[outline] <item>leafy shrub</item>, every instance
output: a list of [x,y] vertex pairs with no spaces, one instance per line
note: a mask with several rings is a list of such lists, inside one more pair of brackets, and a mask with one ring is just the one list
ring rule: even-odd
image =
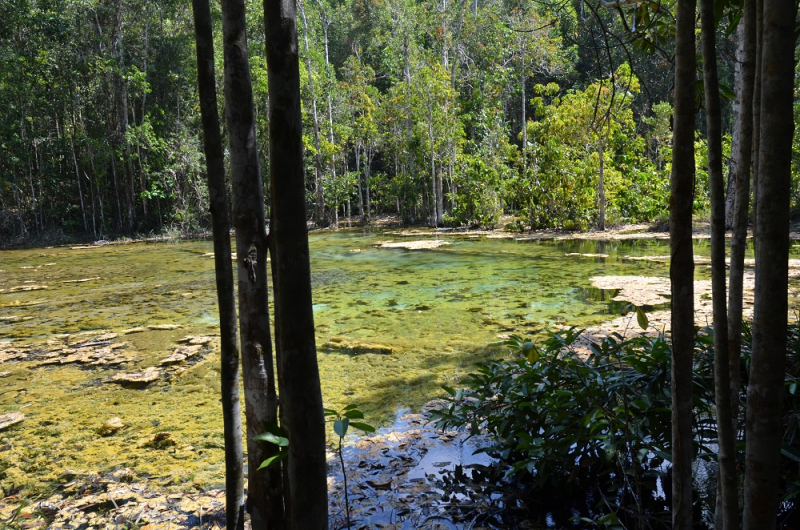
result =
[[[614,334],[601,342],[588,344],[588,354],[576,351],[580,333],[572,329],[551,335],[540,348],[530,341],[514,335],[506,344],[516,354],[514,359],[485,362],[464,380],[465,388],[458,390],[447,387],[449,407],[436,414],[437,425],[465,427],[475,434],[485,433],[493,443],[483,451],[509,465],[509,476],[526,481],[537,491],[557,490],[593,497],[600,509],[594,511],[595,522],[614,524],[621,518],[643,522],[669,510],[668,472],[671,446],[670,348],[663,336],[627,338]],[[704,412],[697,417],[710,417],[710,395],[713,391],[711,368],[706,348],[700,347],[695,374],[696,408]],[[654,504],[652,492],[657,491],[659,481],[666,494]]]

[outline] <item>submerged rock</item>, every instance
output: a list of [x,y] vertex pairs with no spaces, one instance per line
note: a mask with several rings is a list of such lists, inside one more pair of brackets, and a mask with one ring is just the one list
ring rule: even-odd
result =
[[130,328],[122,331],[121,333],[126,334],[138,333],[143,332],[148,330],[148,328],[146,327],[133,327],[135,328]]
[[8,289],[0,289],[0,294],[6,293],[10,294],[12,293],[33,291],[42,290],[48,289],[48,285],[22,285],[20,286],[15,286]]
[[21,413],[17,412],[14,412],[0,415],[0,431],[4,430],[16,424],[21,423],[25,419],[25,415]]
[[440,240],[418,240],[416,241],[402,241],[400,242],[386,241],[375,243],[381,248],[402,248],[408,250],[416,250],[433,249],[452,244],[448,241]]
[[182,326],[175,324],[158,324],[154,325],[150,325],[147,327],[151,330],[172,330],[181,328]]
[[105,422],[97,431],[101,436],[109,436],[114,434],[123,429],[125,425],[119,417],[113,417]]
[[182,346],[175,349],[171,355],[159,362],[159,365],[164,366],[175,364],[177,364],[202,353],[202,345],[196,344],[189,344],[191,345]]
[[346,341],[341,337],[332,337],[330,341],[322,346],[329,351],[338,351],[342,353],[355,355],[371,353],[374,354],[388,355],[393,353],[393,348],[389,346],[378,344],[363,343],[351,341]]
[[161,371],[154,367],[149,367],[144,370],[136,372],[124,373],[116,373],[108,382],[123,384],[139,384],[143,385],[148,384],[158,379],[161,375]]
[[169,432],[158,432],[144,445],[146,446],[161,449],[168,447],[177,445],[177,443]]

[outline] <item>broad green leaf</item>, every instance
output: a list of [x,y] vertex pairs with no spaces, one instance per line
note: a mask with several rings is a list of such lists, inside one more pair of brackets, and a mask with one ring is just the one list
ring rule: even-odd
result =
[[350,425],[351,426],[366,432],[375,432],[376,430],[374,427],[368,424],[359,422],[351,422]]
[[257,469],[259,470],[267,467],[274,463],[281,461],[287,457],[288,453],[283,452],[268,458],[262,462],[262,463]]
[[341,438],[343,438],[347,432],[350,420],[349,418],[345,418],[334,421],[334,432]]
[[254,436],[253,439],[260,441],[265,441],[281,447],[285,447],[289,445],[289,441],[288,438],[274,434],[270,432],[266,432]]
[[349,410],[348,411],[344,413],[344,417],[352,419],[364,419],[364,414],[359,410],[354,410]]
[[649,323],[648,317],[642,309],[641,307],[637,307],[636,309],[637,323],[643,330],[647,330]]

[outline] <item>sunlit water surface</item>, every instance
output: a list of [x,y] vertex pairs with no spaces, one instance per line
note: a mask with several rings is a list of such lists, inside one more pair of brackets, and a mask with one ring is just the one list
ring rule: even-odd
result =
[[[324,404],[332,409],[351,403],[359,404],[370,423],[388,425],[398,407],[416,408],[441,394],[440,385],[454,385],[477,361],[502,354],[501,341],[511,333],[532,336],[562,325],[588,326],[615,317],[621,309],[610,293],[591,288],[590,277],[600,275],[668,276],[667,264],[623,258],[668,254],[667,242],[648,240],[618,242],[566,241],[519,242],[511,240],[446,236],[450,244],[429,251],[378,247],[380,241],[401,239],[381,232],[343,231],[310,234],[314,308]],[[123,388],[103,382],[120,369],[86,368],[76,365],[41,367],[30,361],[0,364],[0,370],[12,373],[1,381],[0,413],[19,411],[27,415],[24,422],[0,434],[0,485],[7,489],[44,487],[66,470],[99,471],[125,465],[176,486],[221,484],[223,456],[217,354],[189,367],[178,380],[154,382],[143,389]],[[211,241],[141,243],[90,248],[52,248],[0,252],[0,342],[39,343],[60,334],[122,330],[157,324],[178,324],[180,329],[147,331],[119,337],[138,353],[137,361],[125,371],[152,366],[175,348],[175,341],[186,335],[216,334],[218,324]],[[113,436],[101,437],[96,430],[111,417],[119,417],[127,427]],[[326,344],[371,348],[378,344],[391,353],[347,354]],[[147,445],[155,433],[167,431],[177,443],[168,449]],[[571,254],[608,254],[607,258],[565,256]],[[696,243],[696,254],[708,254],[705,243]],[[20,286],[47,287],[29,291],[17,291]],[[697,277],[705,277],[707,270],[699,267]]]

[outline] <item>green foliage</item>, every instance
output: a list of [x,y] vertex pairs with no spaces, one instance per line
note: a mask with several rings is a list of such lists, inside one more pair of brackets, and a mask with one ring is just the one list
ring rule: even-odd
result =
[[253,436],[254,440],[268,443],[274,445],[278,448],[278,452],[263,461],[258,468],[259,470],[280,462],[288,457],[288,453],[285,448],[289,446],[289,440],[285,431],[277,425],[268,425],[265,432],[257,435]]
[[[464,389],[445,388],[450,407],[435,414],[438,426],[467,428],[472,434],[486,434],[492,443],[485,451],[507,465],[511,476],[530,483],[535,490],[605,491],[596,508],[604,514],[611,505],[619,516],[648,517],[636,500],[656,490],[656,482],[665,478],[666,463],[670,460],[671,440],[670,348],[663,336],[625,338],[616,333],[599,343],[588,343],[588,353],[575,350],[583,342],[578,331],[571,329],[554,334],[540,346],[519,336],[512,336],[506,343],[512,353],[512,359],[483,363],[463,381]],[[696,405],[701,415],[710,413],[712,387],[708,352],[700,348],[695,373]],[[637,310],[637,323],[646,328],[646,317]]]

